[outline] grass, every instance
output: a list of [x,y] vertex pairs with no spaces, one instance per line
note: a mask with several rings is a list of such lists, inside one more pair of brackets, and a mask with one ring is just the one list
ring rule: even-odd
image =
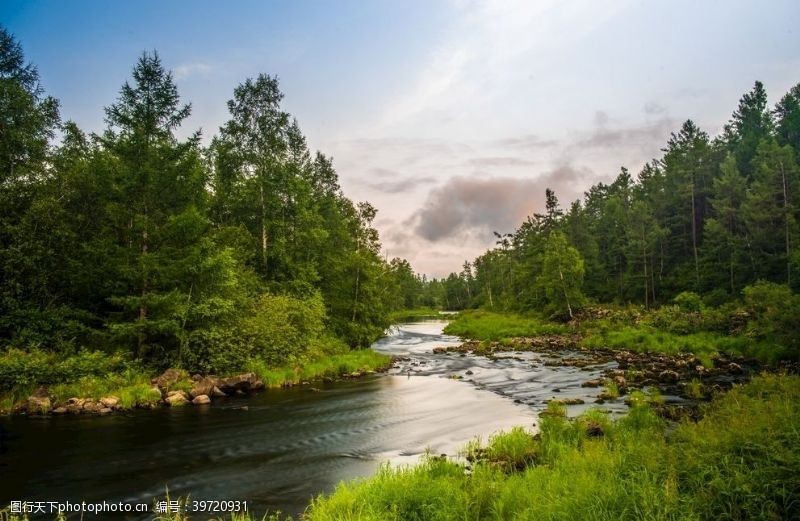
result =
[[275,388],[328,377],[335,377],[348,374],[380,370],[389,366],[392,358],[369,349],[361,349],[338,354],[323,356],[304,363],[274,368],[269,366],[260,360],[251,360],[248,366],[248,370],[253,372],[264,382],[265,386]]
[[439,520],[484,519],[488,520],[581,519],[788,519],[800,517],[800,392],[800,377],[764,375],[719,397],[706,408],[704,418],[697,423],[683,423],[668,435],[661,421],[646,404],[653,397],[635,396],[630,414],[613,423],[600,411],[590,411],[572,422],[556,414],[543,417],[538,438],[519,428],[491,438],[487,446],[473,443],[469,449],[476,455],[469,470],[459,463],[431,457],[416,467],[391,468],[385,465],[373,478],[340,484],[332,495],[316,497],[306,515],[309,521],[348,520]]
[[497,313],[481,310],[460,312],[443,330],[446,334],[459,336],[463,338],[486,341],[500,341],[517,337],[528,337],[547,334],[560,334],[569,332],[569,328],[564,325],[552,323],[533,316],[524,316],[515,314]]
[[395,311],[390,314],[390,322],[393,324],[405,322],[411,322],[420,320],[441,318],[442,316],[437,309],[429,307],[421,307],[417,308]]

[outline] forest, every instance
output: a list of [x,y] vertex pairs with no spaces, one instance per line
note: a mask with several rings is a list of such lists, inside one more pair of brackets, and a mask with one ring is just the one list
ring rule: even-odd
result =
[[755,300],[778,302],[786,327],[800,312],[796,293],[800,285],[800,251],[798,221],[800,215],[800,169],[797,152],[800,148],[800,83],[794,87],[773,107],[768,105],[766,89],[758,82],[744,95],[720,135],[711,137],[690,119],[669,136],[661,157],[648,162],[634,178],[624,166],[613,182],[595,184],[564,210],[553,190],[546,190],[544,211],[530,216],[512,233],[496,233],[496,246],[448,277],[431,285],[429,297],[452,309],[483,308],[500,311],[542,311],[554,318],[568,319],[585,303],[635,304],[649,309],[670,303],[685,291],[703,299],[697,305],[718,306],[742,299],[747,287]]
[[311,151],[296,119],[281,108],[282,95],[277,77],[261,74],[238,85],[227,103],[229,118],[206,145],[199,130],[182,139],[177,136],[192,107],[181,99],[172,75],[155,52],[141,54],[119,96],[105,107],[106,128],[100,133],[87,133],[59,114],[59,102],[44,92],[35,66],[27,62],[20,44],[6,29],[0,31],[0,282],[0,387],[11,388],[64,382],[134,366],[161,369],[177,366],[191,372],[230,374],[256,362],[271,367],[297,363],[370,345],[388,327],[390,313],[406,307],[405,290],[421,283],[405,259],[383,259],[377,231],[371,226],[377,210],[367,202],[355,203],[343,195],[331,158]]

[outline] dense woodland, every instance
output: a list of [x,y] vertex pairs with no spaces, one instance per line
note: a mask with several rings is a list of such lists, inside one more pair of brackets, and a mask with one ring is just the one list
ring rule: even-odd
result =
[[712,138],[689,119],[669,137],[661,158],[650,161],[635,177],[624,167],[613,182],[593,185],[581,199],[562,209],[554,191],[546,190],[545,212],[532,215],[513,233],[497,234],[497,246],[463,267],[462,271],[434,284],[429,295],[451,308],[483,307],[500,310],[546,309],[566,316],[585,301],[631,303],[650,307],[667,303],[683,291],[701,294],[708,305],[718,305],[741,297],[744,288],[761,280],[795,290],[800,289],[800,165],[800,84],[786,93],[774,107],[769,107],[764,86],[757,81],[751,91],[744,94],[721,135]]
[[379,237],[372,225],[377,210],[367,203],[354,203],[342,194],[331,159],[320,152],[312,153],[295,119],[282,109],[278,78],[262,74],[237,86],[228,102],[229,118],[205,147],[198,131],[185,140],[176,135],[192,107],[181,100],[172,76],[155,53],[144,53],[134,65],[131,78],[105,109],[107,127],[101,134],[85,133],[73,122],[61,120],[58,101],[44,93],[36,68],[25,60],[20,44],[0,27],[0,350],[38,350],[70,356],[84,349],[123,353],[157,367],[175,365],[202,371],[233,371],[253,356],[274,365],[304,356],[308,351],[337,345],[364,346],[376,339],[389,323],[388,313],[406,306],[401,288],[408,280],[419,281],[406,261],[381,259]]

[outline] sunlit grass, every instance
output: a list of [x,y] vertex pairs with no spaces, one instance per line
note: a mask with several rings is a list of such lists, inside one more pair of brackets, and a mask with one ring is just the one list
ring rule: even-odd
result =
[[569,331],[567,326],[546,321],[536,317],[513,314],[501,314],[481,310],[460,312],[445,328],[444,333],[476,340],[497,341],[518,337],[527,337],[546,334],[554,334],[565,333]]
[[336,377],[349,374],[385,369],[391,362],[391,357],[376,352],[370,349],[362,349],[324,357],[290,366],[272,367],[260,360],[251,360],[248,365],[248,370],[253,372],[264,382],[266,387],[274,388],[288,385],[292,385],[325,377]]

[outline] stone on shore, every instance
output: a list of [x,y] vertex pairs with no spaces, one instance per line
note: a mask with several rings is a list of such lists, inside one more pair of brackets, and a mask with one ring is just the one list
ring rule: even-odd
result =
[[201,394],[196,396],[192,399],[192,403],[196,405],[201,405],[210,404],[211,400],[208,395],[204,394]]

